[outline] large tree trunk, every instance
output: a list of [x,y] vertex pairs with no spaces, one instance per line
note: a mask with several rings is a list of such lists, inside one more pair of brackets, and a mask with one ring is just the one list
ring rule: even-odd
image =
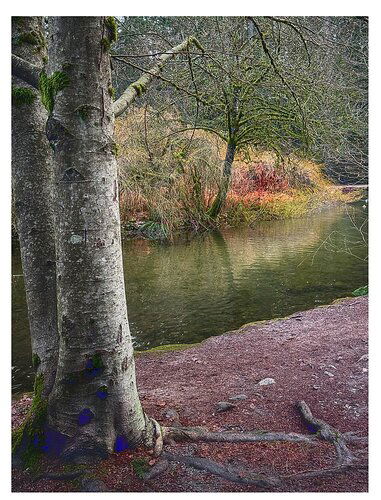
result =
[[[32,361],[37,370],[37,374],[43,376],[44,381],[42,397],[47,396],[53,386],[58,354],[58,339],[56,313],[56,296],[55,257],[53,201],[53,176],[51,152],[45,133],[47,114],[40,100],[38,90],[25,83],[20,77],[12,76],[12,178],[13,198],[21,255],[28,310],[30,332],[33,357]],[[23,60],[42,68],[46,57],[45,41],[43,31],[43,19],[39,17],[13,17],[12,22],[12,53]]]
[[62,83],[52,106],[53,111],[48,121],[47,134],[54,151],[57,192],[56,212],[57,236],[57,293],[59,338],[59,359],[55,384],[48,406],[48,418],[49,430],[46,441],[46,447],[65,458],[79,462],[143,444],[152,445],[154,430],[153,422],[144,414],[137,392],[132,343],[127,317],[122,258],[118,194],[117,169],[113,143],[114,121],[112,110],[110,62],[108,48],[114,36],[113,19],[100,17],[53,17],[50,28],[52,49],[51,66],[57,80]]

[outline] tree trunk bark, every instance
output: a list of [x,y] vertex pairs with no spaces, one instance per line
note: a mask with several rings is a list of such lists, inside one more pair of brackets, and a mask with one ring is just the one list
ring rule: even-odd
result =
[[227,147],[223,168],[221,183],[219,190],[208,212],[209,217],[214,220],[218,217],[224,204],[225,203],[231,180],[232,166],[234,159],[236,149],[236,145],[233,141],[229,141]]
[[[58,340],[56,310],[56,290],[53,197],[53,175],[51,151],[45,133],[47,114],[40,100],[38,91],[19,77],[12,76],[12,178],[13,200],[20,246],[28,312],[30,332],[33,356],[32,361],[38,374],[44,377],[43,398],[49,394],[54,382],[58,353]],[[42,68],[46,57],[45,38],[43,32],[43,19],[39,17],[12,17],[12,53],[23,60]]]
[[113,451],[121,451],[142,444],[153,446],[154,424],[144,413],[137,392],[132,342],[127,317],[122,258],[118,193],[117,170],[113,141],[114,119],[112,110],[110,61],[108,49],[113,37],[113,24],[109,17],[55,17],[51,23],[51,68],[63,83],[56,94],[47,127],[47,134],[54,151],[57,196],[56,211],[57,237],[57,289],[59,342],[59,358],[55,385],[49,401],[46,449],[76,462],[82,462],[102,457]]

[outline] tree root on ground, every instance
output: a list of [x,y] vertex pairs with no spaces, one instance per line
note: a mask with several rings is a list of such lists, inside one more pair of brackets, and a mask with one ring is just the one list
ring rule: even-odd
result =
[[204,471],[210,472],[211,474],[219,476],[225,479],[236,483],[254,485],[267,489],[277,487],[280,483],[279,478],[275,477],[267,476],[264,474],[232,466],[223,466],[209,459],[205,458],[183,455],[174,455],[164,451],[163,456],[167,460],[185,464],[185,465]]
[[309,407],[304,401],[300,401],[297,405],[304,419],[309,427],[321,438],[333,444],[335,448],[337,457],[336,460],[336,466],[339,467],[351,464],[354,459],[353,455],[346,445],[343,435],[337,430],[322,420],[314,417]]
[[[265,489],[276,489],[286,481],[342,473],[349,470],[367,471],[367,464],[359,462],[360,456],[365,450],[358,451],[356,457],[345,443],[366,441],[367,437],[358,436],[352,432],[342,433],[321,419],[315,418],[306,402],[300,401],[297,406],[305,422],[314,435],[307,435],[295,433],[259,431],[241,432],[211,432],[201,427],[162,427],[158,431],[159,424],[155,421],[155,427],[157,439],[155,450],[155,454],[161,454],[165,460],[180,463],[201,470],[205,471],[236,483],[256,485]],[[175,441],[236,443],[251,442],[292,442],[316,445],[321,440],[327,441],[335,447],[336,458],[334,467],[306,471],[289,475],[277,476],[271,476],[247,469],[221,465],[209,459],[185,455],[176,455],[166,452],[162,452],[163,444],[171,444]]]

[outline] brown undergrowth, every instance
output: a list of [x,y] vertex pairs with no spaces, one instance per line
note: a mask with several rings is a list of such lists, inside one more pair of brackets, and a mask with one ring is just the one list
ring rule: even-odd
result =
[[[86,471],[86,477],[96,478],[110,491],[347,491],[367,491],[366,451],[367,433],[367,297],[360,297],[294,314],[287,318],[242,327],[237,331],[214,337],[186,350],[141,355],[136,359],[139,391],[145,411],[163,426],[177,430],[177,425],[199,427],[214,433],[255,434],[264,436],[263,431],[282,432],[306,436],[305,441],[239,442],[167,441],[159,458],[146,450],[113,454],[110,458]],[[48,461],[36,473],[14,470],[13,491],[75,491],[96,488],[96,481],[79,477],[65,481],[57,479],[58,464]],[[313,413],[305,419],[295,404],[304,399]],[[220,401],[230,402],[233,406],[225,411],[217,411]],[[18,407],[25,414],[25,403],[14,403],[14,417]],[[255,482],[259,475],[266,481],[276,480],[273,485]],[[271,377],[275,383],[259,386],[259,381]],[[319,428],[320,421],[329,425],[327,429]],[[48,476],[54,473],[56,480]]]
[[177,117],[170,115],[158,115],[147,109],[134,108],[127,116],[116,120],[116,141],[118,145],[118,159],[120,182],[120,207],[123,226],[144,236],[162,239],[169,238],[175,232],[183,229],[199,230],[218,225],[233,226],[254,224],[257,220],[299,217],[328,205],[351,202],[360,197],[359,191],[344,193],[335,187],[323,173],[323,165],[291,155],[283,158],[269,152],[256,150],[249,146],[237,153],[233,164],[232,179],[225,206],[217,221],[208,218],[208,212],[218,191],[226,148],[224,141],[211,132],[200,130],[177,133],[183,126]]

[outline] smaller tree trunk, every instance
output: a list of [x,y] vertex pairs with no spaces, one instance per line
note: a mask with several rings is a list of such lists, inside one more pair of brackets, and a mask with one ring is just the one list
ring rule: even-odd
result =
[[[55,243],[54,236],[53,189],[53,175],[51,151],[45,133],[47,113],[41,102],[38,91],[17,76],[12,76],[12,177],[13,203],[20,246],[28,312],[32,352],[32,361],[38,374],[44,377],[43,397],[50,393],[54,381],[58,354],[58,340],[56,310]],[[12,51],[14,55],[36,67],[42,68],[46,57],[45,38],[43,32],[43,19],[39,17],[12,17]]]
[[232,167],[236,150],[236,145],[233,141],[229,141],[227,147],[223,168],[221,183],[217,194],[208,212],[209,217],[214,220],[218,217],[225,203],[230,184],[232,171]]

